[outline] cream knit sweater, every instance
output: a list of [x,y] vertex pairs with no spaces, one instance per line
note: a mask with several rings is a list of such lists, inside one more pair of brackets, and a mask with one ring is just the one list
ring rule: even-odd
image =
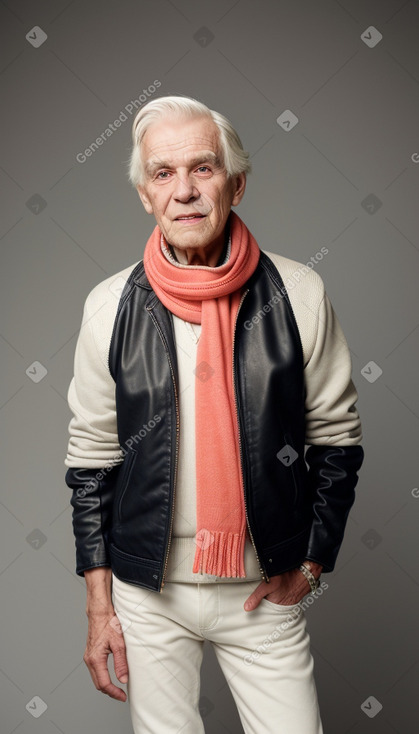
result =
[[[288,293],[298,326],[303,347],[306,393],[306,445],[356,445],[362,441],[361,422],[355,405],[358,395],[351,379],[351,359],[347,343],[320,276],[313,270],[301,263],[271,252],[264,251],[277,267]],[[122,459],[118,440],[115,404],[115,384],[109,372],[108,355],[113,325],[123,285],[137,263],[130,266],[98,284],[88,295],[84,307],[82,323],[75,353],[73,378],[68,389],[68,402],[73,415],[69,425],[70,437],[65,465],[73,468],[100,469],[109,464],[119,463]],[[200,325],[190,324],[173,315],[178,366],[181,425],[173,532],[165,581],[204,582],[234,582],[262,580],[252,542],[246,538],[245,555],[246,578],[225,578],[192,572],[195,549],[196,522],[194,401],[195,391],[195,370]],[[260,313],[258,318],[265,318],[266,314]]]

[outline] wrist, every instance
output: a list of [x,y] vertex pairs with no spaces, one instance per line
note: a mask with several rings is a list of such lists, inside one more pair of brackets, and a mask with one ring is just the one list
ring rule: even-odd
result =
[[102,601],[96,601],[92,603],[89,602],[86,606],[86,617],[109,619],[115,615],[115,611],[111,601],[105,599]]
[[319,578],[321,574],[323,569],[322,565],[318,563],[308,559],[305,559],[303,562],[308,568],[317,580]]
[[102,614],[106,615],[113,611],[112,596],[112,572],[110,567],[99,567],[86,570],[84,576],[85,576],[87,597],[86,602],[86,615],[93,614],[95,615]]
[[98,566],[84,571],[84,576],[86,584],[86,588],[88,593],[97,589],[105,588],[110,590],[112,582],[112,569],[107,566]]
[[303,574],[306,579],[308,584],[310,586],[310,590],[314,595],[320,584],[320,580],[319,582],[322,566],[307,559],[297,568]]

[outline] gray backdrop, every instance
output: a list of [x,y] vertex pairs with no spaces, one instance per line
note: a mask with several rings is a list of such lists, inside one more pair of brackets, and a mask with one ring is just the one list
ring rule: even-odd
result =
[[[417,451],[419,404],[415,381],[419,322],[417,309],[419,140],[418,136],[419,2],[347,0],[287,2],[268,0],[157,0],[151,1],[9,0],[0,4],[2,124],[0,177],[3,189],[1,314],[2,379],[1,394],[2,501],[1,506],[1,733],[128,734],[131,730],[128,706],[97,693],[82,658],[87,630],[84,580],[76,576],[69,491],[64,482],[67,427],[71,416],[66,400],[84,299],[94,284],[140,259],[154,224],[125,177],[135,107],[155,96],[173,93],[193,95],[227,115],[238,129],[254,165],[245,198],[237,210],[262,247],[306,263],[324,246],[330,251],[317,265],[350,345],[366,456],[336,570],[324,576],[329,588],[307,612],[325,734],[411,734],[416,733],[418,560],[416,533],[419,502]],[[210,646],[206,642],[200,704],[207,734],[243,732],[231,694]],[[102,144],[91,145],[103,133]]]

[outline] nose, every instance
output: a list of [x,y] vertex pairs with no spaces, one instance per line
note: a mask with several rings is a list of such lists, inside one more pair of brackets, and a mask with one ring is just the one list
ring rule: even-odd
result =
[[177,174],[175,181],[175,185],[173,193],[174,198],[179,201],[186,203],[190,201],[199,197],[199,193],[196,187],[192,178],[186,171],[184,174]]

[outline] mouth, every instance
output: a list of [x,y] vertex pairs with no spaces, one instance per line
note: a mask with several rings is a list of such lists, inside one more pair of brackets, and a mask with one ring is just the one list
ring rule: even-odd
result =
[[176,218],[175,221],[178,221],[188,225],[197,223],[202,220],[206,216],[198,213],[191,213],[193,214],[182,215]]

